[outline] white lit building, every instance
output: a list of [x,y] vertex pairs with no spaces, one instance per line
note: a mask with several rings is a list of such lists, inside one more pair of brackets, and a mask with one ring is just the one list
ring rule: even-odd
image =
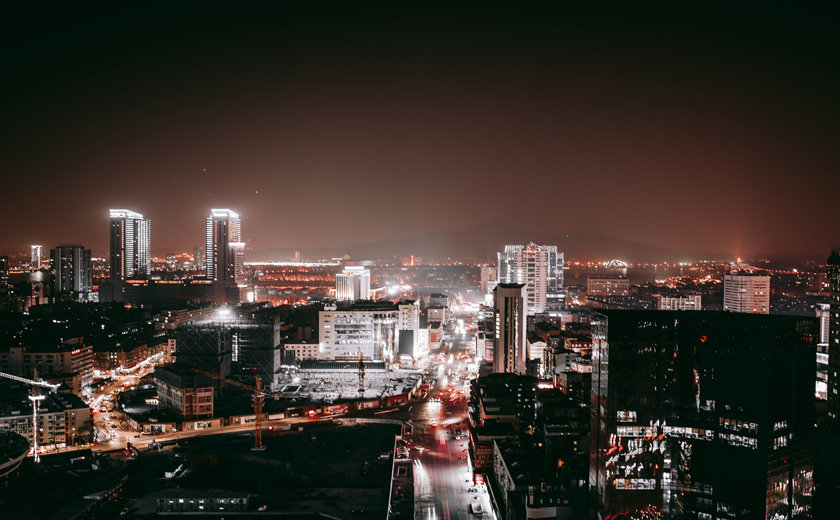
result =
[[391,303],[360,302],[347,309],[340,310],[333,307],[327,308],[319,313],[319,351],[322,359],[333,360],[347,360],[358,359],[360,354],[364,360],[383,361],[393,361],[396,355],[397,325],[399,318],[399,308]]
[[557,246],[539,245],[532,242],[526,245],[506,245],[504,251],[498,253],[497,276],[497,283],[510,283],[525,284],[527,292],[527,313],[531,315],[539,313],[557,313],[563,309],[563,253],[557,251]]
[[770,292],[770,275],[761,275],[747,271],[738,271],[724,275],[724,311],[763,314],[769,314]]
[[688,311],[693,310],[697,311],[702,310],[702,299],[701,295],[695,295],[675,297],[662,296],[656,295],[657,301],[657,310],[669,310]]
[[30,264],[33,269],[37,270],[41,267],[42,257],[42,245],[31,245],[31,257]]
[[370,298],[370,271],[362,266],[346,266],[342,272],[336,274],[336,299],[347,301],[366,300]]
[[207,279],[228,284],[242,283],[244,262],[244,246],[241,235],[241,223],[239,215],[230,209],[212,209],[206,220],[205,267]]
[[122,301],[122,287],[125,280],[135,278],[146,279],[150,272],[150,220],[144,218],[142,214],[126,209],[110,209],[110,279],[114,292],[114,301]]

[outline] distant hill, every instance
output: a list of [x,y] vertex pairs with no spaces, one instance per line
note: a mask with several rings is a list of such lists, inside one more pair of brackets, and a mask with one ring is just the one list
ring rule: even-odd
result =
[[[424,258],[460,258],[493,259],[504,244],[525,244],[531,241],[541,244],[556,245],[565,255],[565,259],[581,259],[604,260],[616,258],[630,262],[681,261],[696,259],[701,255],[671,250],[655,246],[619,239],[593,232],[558,234],[536,233],[500,222],[487,222],[466,229],[427,233],[408,238],[390,239],[344,247],[329,247],[301,250],[302,256],[309,258],[322,258],[348,255],[354,258],[406,257],[412,254]],[[255,251],[248,254],[249,260],[261,261],[291,256],[292,250],[274,248]]]

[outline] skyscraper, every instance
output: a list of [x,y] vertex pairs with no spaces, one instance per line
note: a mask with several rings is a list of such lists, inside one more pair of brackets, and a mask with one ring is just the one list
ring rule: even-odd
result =
[[241,223],[239,215],[230,209],[212,209],[206,221],[205,269],[207,278],[222,285],[234,285],[242,280],[244,261],[244,244],[241,240]]
[[828,414],[830,420],[835,423],[835,426],[840,425],[840,293],[840,250],[834,248],[827,262],[827,272],[830,292],[829,313],[828,371],[827,386]]
[[205,248],[202,246],[198,246],[193,248],[193,255],[194,267],[197,269],[204,269],[205,265]]
[[590,486],[597,491],[604,516],[630,511],[628,518],[638,518],[640,510],[655,513],[645,517],[726,519],[743,518],[810,518],[813,473],[815,348],[819,331],[815,318],[702,311],[603,311],[592,316],[592,353]]
[[527,298],[526,285],[517,283],[500,283],[494,289],[495,346],[493,361],[493,373],[513,373],[524,375],[526,371],[527,339],[525,302]]
[[128,279],[137,278],[142,279],[147,278],[150,272],[150,221],[144,218],[142,214],[126,209],[110,209],[110,279],[113,290],[113,300],[118,301],[122,300],[122,294],[123,282]]
[[770,284],[770,275],[760,275],[754,272],[741,270],[724,275],[724,311],[760,314],[769,314]]
[[557,246],[544,245],[540,246],[532,242],[526,245],[506,245],[504,251],[498,253],[497,278],[498,283],[514,283],[525,284],[527,289],[527,311],[529,315],[546,312],[556,312],[562,310],[563,304],[563,253],[557,251]]
[[62,245],[51,249],[51,261],[55,279],[55,293],[71,293],[73,298],[79,300],[88,300],[92,287],[92,276],[91,253],[90,249],[85,249],[79,245]]
[[346,266],[342,272],[336,274],[336,299],[353,301],[358,300],[366,300],[370,298],[370,271],[362,266]]
[[31,256],[30,265],[34,270],[38,270],[41,266],[42,258],[42,245],[31,245]]

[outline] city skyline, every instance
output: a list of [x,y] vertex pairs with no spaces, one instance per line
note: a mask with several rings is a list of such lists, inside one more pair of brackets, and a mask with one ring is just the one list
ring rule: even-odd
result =
[[[762,10],[606,5],[599,7],[537,7],[512,13],[494,8],[415,12],[405,8],[347,7],[325,10],[276,7],[264,12],[233,6],[197,12],[175,7],[168,18],[118,7],[95,13],[20,13],[1,51],[16,82],[4,83],[3,149],[7,193],[37,190],[41,206],[71,217],[47,222],[46,210],[32,212],[28,197],[14,197],[0,211],[3,218],[19,221],[0,237],[0,248],[76,242],[101,251],[101,215],[110,207],[136,207],[154,221],[180,224],[156,227],[156,251],[200,245],[203,224],[197,217],[213,207],[236,207],[249,222],[244,237],[250,247],[303,249],[370,242],[462,228],[496,220],[542,233],[593,232],[677,250],[746,254],[822,253],[836,240],[823,232],[840,224],[830,205],[816,203],[819,192],[838,189],[835,126],[838,78],[832,63],[838,47],[828,13],[766,7]],[[494,199],[518,192],[524,211],[500,213]]]

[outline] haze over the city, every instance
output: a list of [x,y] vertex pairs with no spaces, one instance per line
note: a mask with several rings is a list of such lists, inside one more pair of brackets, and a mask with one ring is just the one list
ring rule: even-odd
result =
[[0,214],[7,225],[0,237],[0,248],[77,241],[96,251],[106,251],[107,208],[130,207],[151,219],[154,251],[183,250],[202,243],[206,213],[212,207],[232,207],[242,215],[244,238],[251,249],[339,246],[460,229],[495,221],[545,234],[592,232],[669,249],[744,254],[823,254],[831,247],[840,217],[825,195],[838,191],[838,39],[834,13],[788,6],[785,10],[667,5],[601,6],[590,8],[530,8],[513,13],[504,7],[414,9],[389,6],[275,7],[270,11],[235,4],[197,12],[185,6],[170,6],[166,16],[139,7],[51,10],[33,6],[3,17],[0,145],[5,195]]

